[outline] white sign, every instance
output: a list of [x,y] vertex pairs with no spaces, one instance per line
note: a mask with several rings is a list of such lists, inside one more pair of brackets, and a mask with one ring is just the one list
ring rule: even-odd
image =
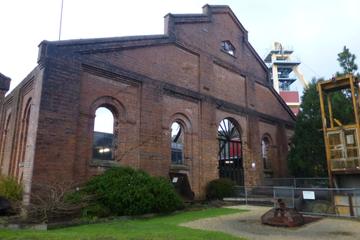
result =
[[172,183],[177,183],[178,181],[178,177],[174,177],[172,180]]
[[352,135],[346,135],[346,140],[347,144],[352,145],[350,144],[354,144],[354,136]]
[[306,199],[315,200],[315,195],[314,191],[304,191],[302,192],[303,194],[303,199]]

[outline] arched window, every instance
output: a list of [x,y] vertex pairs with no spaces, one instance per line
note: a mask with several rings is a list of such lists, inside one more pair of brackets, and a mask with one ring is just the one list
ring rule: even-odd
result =
[[32,99],[29,99],[24,111],[21,124],[20,139],[19,156],[17,160],[15,167],[14,165],[15,170],[15,174],[14,174],[19,181],[20,182],[21,182],[23,171],[22,173],[22,169],[19,168],[19,166],[24,164],[25,159],[26,145],[28,136],[28,132],[30,119],[31,105],[32,107],[31,100]]
[[270,140],[268,136],[264,136],[261,141],[261,153],[263,162],[263,166],[265,170],[271,169],[271,163],[269,153],[270,144]]
[[104,160],[115,160],[114,149],[114,139],[115,141],[114,134],[114,116],[112,112],[106,107],[98,107],[95,113],[95,116],[93,136],[93,159]]
[[240,127],[236,120],[231,118],[224,118],[220,123],[217,130],[218,132],[218,139],[219,147],[218,158],[219,166],[218,164],[220,178],[228,178],[232,180],[241,186],[245,185],[244,184],[243,160],[242,143],[241,136]]
[[225,119],[220,122],[218,129],[219,149],[219,160],[224,160],[223,164],[233,164],[235,159],[239,159],[242,158],[242,147],[240,134],[238,130],[234,125],[232,121],[228,119]]
[[171,163],[174,164],[184,164],[184,129],[181,124],[177,122],[173,122],[171,126]]
[[5,173],[5,171],[6,170],[2,169],[4,164],[5,152],[6,143],[10,142],[9,141],[9,135],[8,133],[11,120],[11,115],[10,113],[7,117],[6,123],[5,126],[3,133],[2,140],[1,152],[0,167],[0,174],[3,173]]

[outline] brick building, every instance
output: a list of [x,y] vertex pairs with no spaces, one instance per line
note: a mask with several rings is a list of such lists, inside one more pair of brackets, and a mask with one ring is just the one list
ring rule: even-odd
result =
[[[202,195],[207,182],[220,176],[232,178],[240,184],[252,185],[259,184],[267,177],[279,177],[288,175],[286,161],[289,137],[293,133],[294,115],[269,83],[268,69],[248,41],[247,32],[229,7],[204,5],[202,14],[169,14],[165,16],[165,35],[160,35],[43,42],[39,45],[38,65],[15,89],[4,98],[10,79],[0,75],[1,105],[1,172],[15,177],[24,184],[26,202],[34,184],[65,180],[81,182],[113,165],[126,165],[142,169],[154,175],[168,176],[172,173],[180,173],[187,177],[192,190],[199,199]],[[95,112],[100,108],[107,108],[113,117],[112,133],[94,132]]]

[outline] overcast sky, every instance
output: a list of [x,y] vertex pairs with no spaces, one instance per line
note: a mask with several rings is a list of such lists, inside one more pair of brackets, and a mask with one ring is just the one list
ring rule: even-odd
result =
[[[61,40],[72,39],[154,34],[163,34],[163,17],[168,13],[201,13],[201,7],[206,4],[225,4],[230,6],[240,21],[249,32],[249,40],[262,59],[271,48],[273,42],[278,41],[294,50],[295,57],[302,62],[301,69],[308,81],[313,77],[321,77],[330,78],[336,71],[340,70],[336,61],[337,55],[345,45],[349,47],[351,52],[358,56],[357,62],[360,66],[360,0],[329,0],[325,1],[303,0],[276,0],[268,1],[252,0],[222,1],[210,0],[206,1],[190,0],[153,0],[143,1],[133,0],[129,1],[111,0],[64,0],[63,20]],[[38,45],[42,40],[58,40],[61,0],[0,0],[0,72],[12,79],[11,88],[15,87],[36,65]]]

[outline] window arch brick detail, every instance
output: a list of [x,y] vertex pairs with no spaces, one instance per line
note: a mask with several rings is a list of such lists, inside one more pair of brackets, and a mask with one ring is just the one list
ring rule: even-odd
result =
[[170,118],[168,125],[170,127],[173,122],[177,122],[181,124],[184,128],[185,133],[192,133],[192,125],[190,120],[185,114],[181,113],[178,112],[178,113],[173,114]]
[[105,107],[109,109],[113,114],[115,119],[114,120],[116,119],[121,122],[126,122],[127,118],[126,110],[123,104],[113,97],[109,96],[105,96],[99,98],[94,101],[90,108],[90,114],[95,117],[95,113],[98,108],[101,107]]
[[9,144],[10,140],[10,126],[12,119],[12,112],[10,111],[6,114],[5,121],[5,126],[2,134],[2,144],[1,148],[0,165],[0,174],[9,174],[5,172],[4,172],[3,168],[5,167],[4,164],[8,164],[5,162],[9,159],[6,159],[6,148]]
[[30,114],[32,107],[32,98],[29,98],[27,101],[24,109],[21,116],[21,122],[19,144],[14,164],[11,169],[12,173],[13,176],[18,179],[20,183],[22,179],[22,169],[20,169],[20,165],[23,165],[25,160],[26,149],[28,137],[28,130],[30,122]]

